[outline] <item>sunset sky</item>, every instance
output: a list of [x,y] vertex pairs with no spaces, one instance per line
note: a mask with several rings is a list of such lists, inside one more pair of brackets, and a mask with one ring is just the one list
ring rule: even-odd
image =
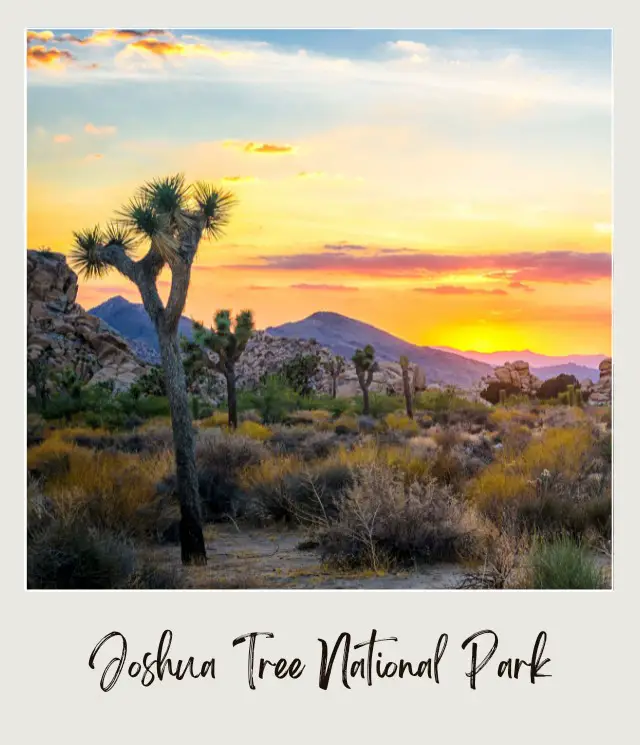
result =
[[[369,323],[415,343],[484,351],[526,348],[548,354],[611,353],[611,41],[609,31],[162,31],[43,30],[27,32],[28,245],[69,253],[75,230],[106,222],[144,180],[181,171],[190,180],[209,180],[233,190],[239,201],[224,239],[200,246],[185,314],[208,322],[217,308],[253,309],[258,328],[298,320],[318,310],[332,310]],[[78,301],[88,309],[118,293],[139,303],[137,289],[114,272],[101,280],[81,281]]]

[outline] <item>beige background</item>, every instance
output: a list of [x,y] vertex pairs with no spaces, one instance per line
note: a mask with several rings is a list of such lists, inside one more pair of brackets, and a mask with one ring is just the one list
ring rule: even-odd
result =
[[[5,286],[0,296],[4,332],[3,403],[3,557],[2,668],[3,729],[10,742],[88,743],[251,742],[313,743],[384,742],[406,738],[456,743],[466,737],[480,743],[627,743],[632,737],[637,697],[637,627],[638,423],[637,367],[638,270],[637,201],[639,116],[634,67],[638,66],[637,12],[619,2],[540,2],[527,14],[514,2],[456,2],[439,8],[398,0],[377,11],[370,2],[276,3],[236,3],[224,10],[216,3],[194,2],[160,13],[157,4],[114,0],[97,11],[80,2],[34,0],[3,23],[4,116],[1,121],[3,218],[10,231],[3,242]],[[316,26],[349,27],[496,27],[614,27],[616,104],[615,289],[615,591],[595,593],[505,592],[324,592],[318,591],[27,593],[24,589],[24,317],[23,121],[19,114],[24,91],[24,28],[79,27]],[[451,637],[441,665],[441,685],[425,679],[376,680],[370,689],[358,681],[349,692],[335,679],[326,693],[317,687],[320,652],[318,636],[333,641],[341,631],[350,631],[357,642],[367,637],[372,627],[400,642],[385,646],[385,655],[415,659],[431,655],[440,632]],[[124,676],[107,695],[99,690],[100,670],[90,671],[87,660],[98,639],[114,629],[126,634],[131,661],[154,649],[165,627],[174,630],[173,655],[217,658],[217,680],[156,683],[149,689]],[[256,692],[248,689],[246,674],[247,644],[232,649],[232,638],[251,631],[273,631],[274,640],[259,640],[257,650],[272,658],[300,656],[308,667],[298,681],[259,680]],[[538,631],[547,630],[548,678],[531,683],[496,677],[496,662],[504,657],[529,655]],[[471,692],[466,673],[469,654],[459,647],[467,636],[486,627],[500,636],[499,649]]]

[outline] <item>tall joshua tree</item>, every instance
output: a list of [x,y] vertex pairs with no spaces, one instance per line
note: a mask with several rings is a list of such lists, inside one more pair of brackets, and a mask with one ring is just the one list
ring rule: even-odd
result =
[[375,358],[375,351],[372,345],[366,345],[363,350],[357,349],[352,358],[355,366],[356,373],[363,395],[363,415],[368,416],[370,412],[369,405],[369,388],[373,379],[373,375],[378,369],[378,364]]
[[330,375],[332,382],[332,398],[336,399],[337,393],[337,382],[340,376],[345,370],[345,360],[342,356],[338,355],[325,364],[325,370]]
[[407,416],[413,420],[413,408],[412,395],[409,377],[409,361],[407,356],[402,355],[399,360],[402,372],[403,389],[406,405]]
[[[208,330],[199,322],[193,323],[194,341],[182,340],[183,348],[186,353],[185,365],[192,369],[211,367],[219,372],[225,377],[227,385],[228,413],[229,426],[235,429],[238,423],[237,416],[236,379],[235,366],[253,333],[254,323],[252,312],[247,310],[240,312],[235,319],[235,327],[232,331],[231,310],[219,310],[214,317],[215,328]],[[207,354],[207,349],[216,353],[218,360],[214,363]]]
[[[202,529],[195,456],[195,443],[184,372],[178,339],[178,324],[185,305],[193,263],[202,238],[216,239],[221,235],[235,200],[231,194],[205,183],[187,184],[182,174],[146,182],[117,214],[115,221],[102,230],[99,226],[76,233],[72,258],[75,268],[86,277],[99,277],[114,269],[137,286],[145,308],[157,332],[171,415],[176,463],[177,488],[181,507],[180,533],[182,562],[186,564],[206,564],[206,554]],[[171,287],[166,305],[162,302],[157,287],[158,276],[166,266],[171,271]],[[136,260],[133,255],[135,247],[143,244],[147,252]]]

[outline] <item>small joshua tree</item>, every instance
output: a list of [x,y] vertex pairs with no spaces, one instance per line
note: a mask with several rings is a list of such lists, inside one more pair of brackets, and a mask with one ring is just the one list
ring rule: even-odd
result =
[[368,416],[370,412],[369,403],[369,388],[373,379],[373,374],[379,369],[377,361],[375,359],[375,351],[372,345],[366,345],[364,350],[357,349],[352,358],[355,366],[356,373],[363,395],[363,415]]
[[345,360],[342,356],[338,355],[326,363],[325,364],[325,370],[330,375],[332,382],[332,398],[336,399],[337,393],[337,382],[340,376],[345,370],[346,365]]
[[[204,183],[188,185],[181,174],[145,183],[117,215],[117,219],[102,230],[99,226],[76,233],[72,260],[75,267],[85,277],[99,277],[115,269],[137,286],[145,308],[157,332],[171,415],[175,455],[177,489],[181,507],[180,537],[182,562],[186,564],[205,564],[206,560],[195,458],[195,442],[184,371],[178,339],[178,326],[185,304],[190,281],[192,264],[203,238],[218,239],[227,223],[234,200],[231,194]],[[171,273],[171,287],[166,305],[162,301],[156,285],[160,274],[167,266]],[[141,242],[147,251],[138,261],[133,258],[133,252]]]
[[411,419],[413,419],[413,412],[412,395],[409,377],[409,361],[407,356],[400,356],[399,362],[402,371],[403,389],[406,405],[407,416]]
[[[183,340],[182,345],[186,354],[184,366],[193,372],[209,367],[221,373],[225,378],[227,385],[228,415],[229,427],[236,428],[238,423],[237,412],[236,381],[235,365],[244,351],[253,333],[254,323],[251,311],[246,310],[241,312],[236,316],[234,329],[232,331],[231,310],[219,310],[214,317],[215,328],[208,330],[200,323],[193,322],[193,341]],[[217,354],[217,361],[213,361],[207,353],[207,349]]]

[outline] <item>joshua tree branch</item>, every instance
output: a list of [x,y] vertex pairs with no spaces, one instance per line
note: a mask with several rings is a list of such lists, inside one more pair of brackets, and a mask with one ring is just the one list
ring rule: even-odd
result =
[[165,322],[168,329],[175,330],[177,327],[185,305],[190,279],[191,265],[182,261],[174,261],[171,268],[172,272],[171,289],[165,312]]
[[99,260],[118,270],[122,275],[135,282],[135,264],[127,254],[123,246],[116,244],[110,244],[99,247],[98,252]]

